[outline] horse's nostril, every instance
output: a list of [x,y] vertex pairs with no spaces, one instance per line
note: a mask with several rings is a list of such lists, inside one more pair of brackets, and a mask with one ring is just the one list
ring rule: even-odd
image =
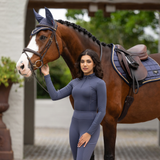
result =
[[21,66],[20,67],[23,71],[24,67],[24,64]]

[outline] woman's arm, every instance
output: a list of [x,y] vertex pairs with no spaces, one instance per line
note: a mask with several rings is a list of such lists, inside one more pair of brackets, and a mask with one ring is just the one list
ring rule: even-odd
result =
[[45,76],[44,76],[46,83],[49,94],[52,100],[58,100],[68,96],[71,95],[72,89],[71,81],[67,86],[66,86],[63,88],[57,91],[56,90],[52,82],[49,74]]
[[92,124],[88,130],[87,133],[89,133],[91,135],[95,132],[97,128],[103,119],[106,113],[106,104],[107,100],[106,89],[106,85],[104,81],[101,81],[97,83],[97,93],[98,109],[98,113],[97,113],[95,118]]
[[49,68],[48,64],[46,65],[44,65],[41,69],[41,70],[44,75],[44,76],[46,83],[49,94],[52,100],[56,100],[61,99],[70,95],[72,91],[72,87],[71,82],[66,86],[63,88],[57,91],[56,90],[51,80],[49,73]]

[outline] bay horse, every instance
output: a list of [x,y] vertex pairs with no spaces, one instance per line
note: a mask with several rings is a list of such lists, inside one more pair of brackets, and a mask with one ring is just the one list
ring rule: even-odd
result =
[[[117,74],[113,67],[111,63],[111,46],[101,42],[98,40],[90,33],[86,30],[79,26],[73,23],[67,21],[57,20],[51,19],[46,15],[47,20],[54,22],[56,26],[45,28],[47,29],[41,30],[41,29],[32,36],[28,45],[26,49],[24,49],[23,53],[17,63],[17,70],[25,77],[30,77],[32,74],[32,69],[35,70],[48,63],[54,61],[59,58],[60,54],[62,56],[69,68],[73,79],[76,78],[76,74],[75,63],[80,53],[86,49],[91,49],[95,51],[100,56],[102,51],[102,55],[101,64],[103,69],[104,75],[103,79],[106,83],[107,93],[107,97],[106,114],[101,124],[103,129],[104,145],[104,160],[115,160],[115,151],[116,133],[117,123],[135,123],[143,122],[151,120],[157,118],[160,120],[160,81],[145,84],[140,88],[139,93],[134,95],[134,101],[130,107],[126,116],[119,122],[118,119],[122,112],[125,99],[128,93],[130,88],[128,84]],[[160,64],[160,54],[149,55]],[[73,107],[74,108],[72,95],[70,96],[70,100]],[[48,26],[43,25],[42,26],[38,26],[35,28],[46,27]],[[92,160],[95,158],[92,156]],[[40,20],[37,18],[38,22]]]

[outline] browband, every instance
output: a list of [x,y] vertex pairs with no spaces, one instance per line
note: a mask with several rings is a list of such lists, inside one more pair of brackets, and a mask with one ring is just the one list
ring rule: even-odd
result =
[[32,36],[36,34],[40,31],[43,30],[47,30],[56,31],[57,30],[57,26],[58,26],[55,20],[55,24],[52,28],[52,26],[50,26],[42,24],[40,24],[36,25],[36,27],[31,33]]

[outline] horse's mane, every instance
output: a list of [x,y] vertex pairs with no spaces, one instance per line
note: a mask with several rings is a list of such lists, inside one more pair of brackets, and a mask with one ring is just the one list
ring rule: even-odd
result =
[[103,42],[100,42],[98,39],[85,29],[78,25],[77,24],[66,21],[60,20],[55,20],[58,22],[62,24],[64,24],[68,26],[72,26],[74,30],[75,29],[76,29],[80,32],[82,32],[87,35],[88,35],[89,38],[92,38],[93,42],[94,40],[98,45],[102,44],[100,45],[111,47],[111,44],[107,44]]

